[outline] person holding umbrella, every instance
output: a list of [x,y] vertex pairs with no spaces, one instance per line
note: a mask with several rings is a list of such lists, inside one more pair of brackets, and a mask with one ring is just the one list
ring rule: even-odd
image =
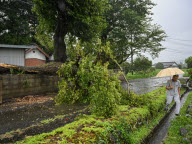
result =
[[[165,108],[166,111],[168,111],[170,103],[171,103],[173,99],[175,100],[176,104],[176,115],[179,116],[180,110],[180,100],[181,96],[180,92],[181,84],[179,80],[178,79],[179,75],[177,74],[183,74],[185,73],[181,70],[177,68],[166,68],[168,69],[164,69],[159,72],[156,77],[161,77],[170,76],[170,80],[168,80],[166,85],[167,93],[167,100]],[[173,76],[173,77],[171,80],[171,76]]]
[[179,80],[178,79],[179,75],[173,75],[173,76],[172,80],[168,80],[167,83],[166,87],[167,91],[167,101],[165,109],[167,111],[169,108],[169,106],[174,98],[175,101],[176,103],[176,115],[179,116],[180,110],[180,102],[181,96],[180,92],[181,84]]

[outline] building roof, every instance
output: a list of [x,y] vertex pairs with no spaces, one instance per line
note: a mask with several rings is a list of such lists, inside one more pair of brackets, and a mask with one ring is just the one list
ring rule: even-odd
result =
[[[36,50],[37,49],[49,59],[50,59],[50,56],[42,50],[39,46],[35,45]],[[29,49],[24,53],[27,53],[33,50],[35,48],[31,48]]]
[[161,62],[164,66],[165,67],[174,66],[172,65],[176,66],[178,64],[175,62]]
[[4,44],[0,44],[0,48],[14,48],[23,49],[36,48],[36,46],[34,45],[14,45]]

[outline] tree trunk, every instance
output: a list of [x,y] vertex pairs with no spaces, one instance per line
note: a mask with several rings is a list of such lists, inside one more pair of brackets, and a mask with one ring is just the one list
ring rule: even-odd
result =
[[132,76],[134,74],[133,71],[133,54],[134,56],[132,45],[133,40],[132,39],[132,33],[131,36],[131,70]]
[[[132,76],[134,74],[133,69],[133,54],[131,54],[131,70]],[[131,49],[131,51],[132,51],[132,50]]]
[[57,62],[65,62],[67,58],[66,53],[66,45],[64,41],[64,38],[67,33],[67,26],[65,25],[64,18],[61,16],[59,16],[58,19],[58,21],[54,37],[54,60]]

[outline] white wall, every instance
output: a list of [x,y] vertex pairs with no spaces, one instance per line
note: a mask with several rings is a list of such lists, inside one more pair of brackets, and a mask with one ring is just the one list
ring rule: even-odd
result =
[[0,63],[2,63],[14,65],[24,66],[25,62],[24,53],[25,53],[25,49],[13,48],[0,48]]
[[35,50],[32,50],[29,52],[25,54],[25,58],[27,59],[36,58],[42,60],[46,60],[46,59],[45,55],[41,53],[38,49],[33,49]]

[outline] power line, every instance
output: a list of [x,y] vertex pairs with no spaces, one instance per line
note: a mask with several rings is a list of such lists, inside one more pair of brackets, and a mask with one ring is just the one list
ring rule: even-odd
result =
[[170,50],[180,52],[184,52],[182,51],[178,51],[180,50],[169,48],[167,48],[165,49]]
[[172,43],[184,46],[188,46],[192,47],[192,45],[191,44],[187,44],[178,42],[167,41],[165,42]]
[[184,54],[184,52],[170,51],[172,50],[165,49],[165,51],[176,54]]
[[167,39],[169,39],[181,41],[191,41],[192,43],[192,40],[190,40],[178,39],[168,37]]

